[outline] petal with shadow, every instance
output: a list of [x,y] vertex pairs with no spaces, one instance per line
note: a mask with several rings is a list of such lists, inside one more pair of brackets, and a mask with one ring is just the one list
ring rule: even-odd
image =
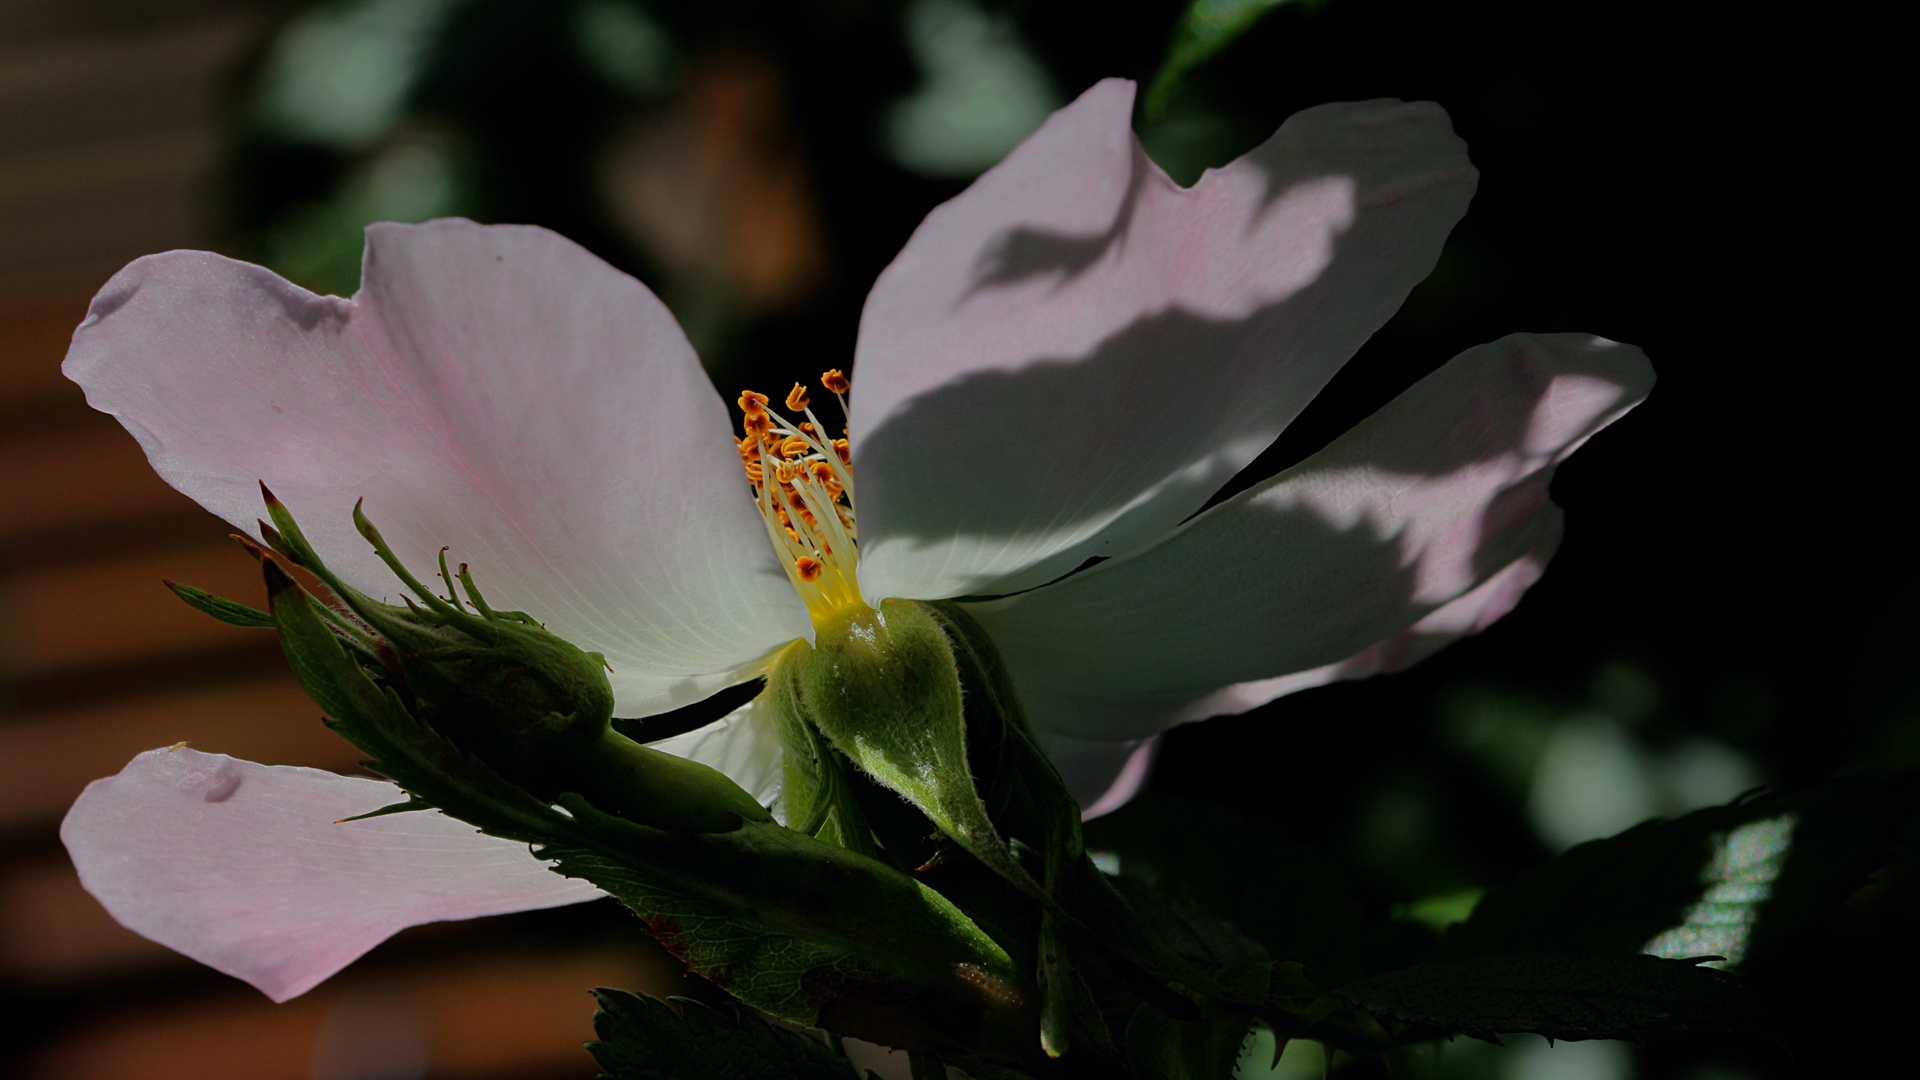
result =
[[1090,819],[1117,810],[1141,790],[1149,776],[1159,741],[1157,737],[1120,741],[1089,741],[1040,731],[1037,738],[1059,772],[1068,791],[1081,806],[1083,819]]
[[488,836],[436,811],[410,812],[351,822],[340,820],[403,800],[403,794],[390,783],[178,749],[142,753],[117,775],[92,782],[68,812],[60,832],[84,886],[123,926],[254,986],[278,1002],[302,994],[399,930],[423,923],[538,909],[585,901],[604,895],[591,884],[552,873],[520,843]]
[[[1080,731],[1161,731],[1181,724],[1246,712],[1280,697],[1333,682],[1364,678],[1407,668],[1461,638],[1481,632],[1513,609],[1525,593],[1543,574],[1561,535],[1557,527],[1541,532],[1542,546],[1513,562],[1467,594],[1436,609],[1409,628],[1337,662],[1282,676],[1239,683],[1203,694],[1178,694],[1160,698],[1133,697],[1121,701],[1046,685],[1028,686],[1023,702],[1031,714],[1052,728]],[[1083,741],[1043,732],[1040,737],[1050,748],[1063,743],[1070,747],[1082,775],[1093,775],[1104,766],[1116,780],[1085,811],[1088,818],[1117,809],[1139,789],[1122,783],[1136,746],[1151,745],[1155,739],[1112,742]]]
[[256,482],[264,480],[293,511],[318,550],[348,582],[376,597],[398,598],[399,584],[352,528],[351,511],[357,497],[403,559],[425,579],[442,544],[471,567],[493,607],[528,611],[575,644],[607,655],[621,715],[642,716],[699,700],[737,678],[729,673],[811,629],[747,498],[725,411],[673,317],[643,285],[564,238],[542,229],[445,220],[418,226],[376,225],[368,229],[362,288],[352,301],[313,295],[260,268],[202,252],[173,252],[136,260],[104,286],[76,335],[63,370],[136,436],[164,480],[249,532],[263,510]]
[[1429,103],[1371,102],[1322,106],[1295,114],[1267,143],[1181,189],[1147,159],[1130,129],[1133,84],[1113,79],[1088,90],[959,197],[933,211],[875,285],[863,314],[856,357],[852,428],[859,498],[862,589],[870,600],[1007,593],[1052,580],[1093,556],[1121,556],[1162,538],[1273,440],[1429,272],[1473,192],[1476,175],[1443,110]]
[[1217,711],[1236,711],[1295,689],[1388,666],[1446,636],[1472,632],[1505,612],[1537,575],[1557,542],[1562,521],[1546,495],[1553,466],[1643,398],[1652,385],[1652,371],[1639,349],[1581,335],[1516,335],[1462,353],[1306,462],[1202,513],[1161,545],[1026,593],[968,606],[995,640],[1038,728],[1091,741],[1137,739]]

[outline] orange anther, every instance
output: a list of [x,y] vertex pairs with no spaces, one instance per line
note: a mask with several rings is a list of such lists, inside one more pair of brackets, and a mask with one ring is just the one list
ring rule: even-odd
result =
[[786,397],[785,402],[786,406],[790,411],[797,412],[804,410],[808,405],[810,400],[806,389],[802,384],[796,382],[792,389]]
[[838,394],[844,394],[850,389],[850,379],[838,369],[831,369],[821,374],[821,383],[824,388],[831,392]]
[[801,544],[801,539],[798,533],[791,526],[785,528],[785,531],[793,543],[797,545]]
[[771,427],[771,417],[764,410],[756,412],[749,412],[744,416],[742,426],[744,431],[757,435],[766,433]]
[[750,415],[764,412],[769,398],[765,395],[749,390],[742,393],[736,401],[743,412]]
[[789,491],[788,498],[788,502],[791,507],[806,514],[806,504],[804,498],[796,491]]
[[851,455],[849,443],[847,439],[842,438],[833,441],[832,446],[836,454],[843,463],[850,464]]
[[794,436],[788,438],[780,444],[778,451],[781,456],[787,458],[799,457],[807,452],[809,448],[807,440],[799,436]]
[[803,556],[795,561],[796,573],[802,581],[809,582],[817,580],[823,573],[824,565],[818,560],[810,556]]
[[815,431],[815,426],[809,422],[802,421],[797,426],[797,430],[804,434],[812,435]]
[[833,485],[834,477],[831,467],[824,461],[813,461],[809,468],[809,472],[813,479],[824,485]]
[[790,462],[782,462],[776,466],[775,474],[777,481],[784,486],[792,483],[798,472],[798,467]]
[[757,485],[763,481],[764,474],[762,465],[757,462],[749,462],[745,464],[745,471],[750,481]]

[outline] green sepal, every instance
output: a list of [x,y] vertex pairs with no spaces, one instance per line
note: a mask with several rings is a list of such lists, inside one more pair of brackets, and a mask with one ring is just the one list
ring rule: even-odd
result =
[[[795,664],[778,665],[766,691],[771,700],[771,713],[782,748],[783,787],[782,794],[790,828],[871,856],[878,854],[872,833],[847,772],[849,763],[805,717],[797,684],[800,671]],[[787,651],[806,647],[798,642]]]
[[245,628],[271,628],[275,625],[270,613],[221,597],[201,589],[163,579],[163,584],[188,605],[221,622]]
[[342,819],[341,823],[365,820],[402,813],[434,809],[432,805],[410,795],[407,799],[401,802],[387,805],[365,813]]

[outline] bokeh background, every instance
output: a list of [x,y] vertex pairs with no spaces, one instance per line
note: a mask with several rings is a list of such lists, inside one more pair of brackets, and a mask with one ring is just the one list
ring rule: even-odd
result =
[[[863,293],[920,219],[1096,78],[1158,71],[1184,5],[1083,0],[0,0],[0,1025],[0,1071],[47,1078],[558,1080],[591,1077],[588,985],[683,990],[679,972],[610,904],[407,931],[314,993],[284,1007],[117,927],[79,888],[54,831],[78,790],[143,749],[180,742],[267,762],[354,769],[354,752],[321,726],[266,635],[211,623],[159,587],[163,576],[252,599],[258,574],[215,520],[150,476],[133,441],[58,377],[57,364],[94,288],[130,257],[198,246],[261,262],[318,291],[353,292],[363,223],[451,215],[555,227],[647,281],[682,319],[720,387],[774,389],[850,360]],[[1255,145],[1292,111],[1321,101],[1386,96],[1440,100],[1471,145],[1483,187],[1432,278],[1254,469],[1272,471],[1303,457],[1457,351],[1512,331],[1586,330],[1644,346],[1661,374],[1654,396],[1559,472],[1570,534],[1546,580],[1496,629],[1406,674],[1314,691],[1169,735],[1151,786],[1275,822],[1368,884],[1376,910],[1442,920],[1517,871],[1575,842],[1771,785],[1920,760],[1912,551],[1911,348],[1886,325],[1902,305],[1892,214],[1904,195],[1893,124],[1870,84],[1884,27],[1679,6],[1323,0],[1281,5],[1137,123],[1151,155],[1183,182]],[[1911,920],[1842,931],[1776,976],[1804,986],[1783,1026],[1809,1035],[1798,1066],[1780,1048],[1709,1039],[1657,1044],[1458,1044],[1440,1068],[1462,1077],[1755,1079],[1842,1066],[1855,1041],[1911,1015],[1912,992],[1863,990],[1917,958]]]

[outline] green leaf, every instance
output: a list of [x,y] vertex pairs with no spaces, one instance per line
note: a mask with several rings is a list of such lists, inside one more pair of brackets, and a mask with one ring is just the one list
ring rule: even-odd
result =
[[1252,963],[1262,963],[1271,959],[1267,949],[1230,922],[1218,918],[1188,896],[1167,894],[1138,878],[1123,876],[1112,879],[1113,886],[1143,921],[1153,928],[1176,954],[1207,972],[1217,974]]
[[1422,964],[1366,979],[1340,989],[1336,994],[1380,1019],[1412,1027],[1416,1033],[1462,1033],[1495,1041],[1498,1033],[1532,1032],[1558,1039],[1633,1039],[1661,1031],[1761,1032],[1766,1021],[1756,999],[1738,977],[1684,960],[1635,955],[1533,954],[1489,955],[1461,961]]
[[1166,56],[1150,85],[1145,104],[1146,116],[1157,118],[1190,72],[1208,61],[1278,8],[1290,4],[1310,8],[1318,7],[1323,0],[1192,0],[1175,26]]
[[217,596],[201,589],[164,579],[164,584],[184,602],[212,618],[231,625],[250,628],[271,628],[275,622],[267,612]]
[[773,1025],[739,1008],[714,1008],[684,997],[667,1001],[610,989],[593,990],[600,1007],[593,1020],[598,1040],[586,1045],[604,1071],[602,1080],[858,1080],[852,1064],[824,1044]]
[[1760,795],[1666,821],[1648,822],[1616,836],[1578,846],[1485,896],[1468,920],[1449,929],[1436,958],[1445,960],[1495,953],[1548,952],[1726,956],[1730,966],[1761,964],[1780,942],[1816,920],[1831,915],[1888,860],[1893,844],[1920,804],[1920,775],[1910,771],[1891,777],[1846,779],[1794,792]]
[[541,857],[559,859],[561,872],[591,880],[629,905],[668,948],[705,977],[750,1004],[797,1023],[820,1026],[895,1046],[948,1045],[954,1040],[1018,1059],[1033,1052],[1031,987],[1005,952],[938,892],[876,860],[769,823],[748,823],[726,834],[667,833],[601,813],[574,795],[560,803],[572,817],[568,834],[540,848]]

